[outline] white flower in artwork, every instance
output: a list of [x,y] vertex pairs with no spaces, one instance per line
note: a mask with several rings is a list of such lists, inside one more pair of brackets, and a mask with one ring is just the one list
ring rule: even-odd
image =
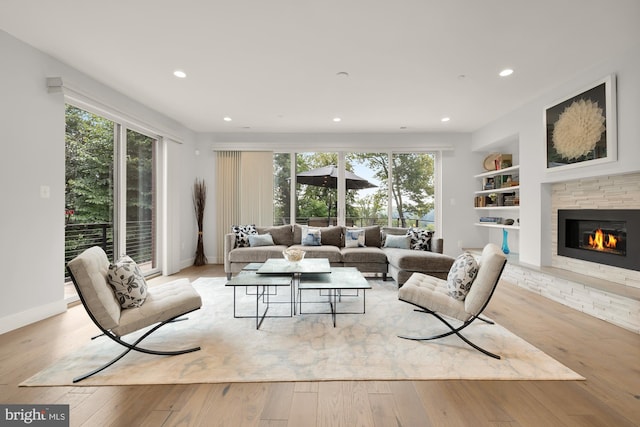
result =
[[594,149],[596,144],[600,139],[603,132],[605,131],[603,109],[598,106],[598,103],[590,100],[581,99],[574,102],[562,112],[558,120],[554,125],[553,134],[553,143],[557,152],[565,158],[570,159],[578,158],[587,154]]

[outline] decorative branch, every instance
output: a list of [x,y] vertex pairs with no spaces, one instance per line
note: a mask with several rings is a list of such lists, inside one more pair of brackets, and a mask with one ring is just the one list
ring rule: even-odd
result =
[[207,259],[204,253],[203,236],[203,221],[206,202],[206,186],[204,180],[200,180],[196,179],[194,184],[193,197],[196,219],[197,219],[198,233],[197,246],[194,263],[195,266],[201,266],[207,264]]

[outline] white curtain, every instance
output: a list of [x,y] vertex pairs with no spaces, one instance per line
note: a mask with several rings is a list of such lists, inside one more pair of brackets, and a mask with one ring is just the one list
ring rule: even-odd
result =
[[223,244],[225,234],[231,231],[233,225],[255,224],[259,226],[273,225],[273,152],[255,152],[217,151],[216,156],[216,211],[218,236],[217,243],[218,262],[222,264],[224,251]]

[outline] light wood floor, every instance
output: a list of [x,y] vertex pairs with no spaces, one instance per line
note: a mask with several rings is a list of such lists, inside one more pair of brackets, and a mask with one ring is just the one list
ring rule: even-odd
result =
[[[0,403],[70,404],[71,426],[296,426],[640,426],[640,336],[573,310],[504,282],[499,287],[486,313],[504,326],[585,377],[587,381],[414,381],[222,384],[94,387],[17,387],[20,382],[85,343],[96,331],[81,306],[74,306],[66,313],[0,336]],[[191,278],[224,275],[220,265],[188,268],[179,275]],[[168,278],[157,278],[156,283]]]

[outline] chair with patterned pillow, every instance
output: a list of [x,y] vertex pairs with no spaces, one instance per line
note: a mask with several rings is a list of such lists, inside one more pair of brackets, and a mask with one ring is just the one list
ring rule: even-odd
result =
[[[86,250],[68,263],[67,267],[79,297],[90,318],[102,332],[100,336],[104,335],[126,348],[126,350],[104,365],[90,372],[73,379],[74,384],[109,367],[132,350],[155,355],[178,355],[200,350],[200,347],[169,351],[148,349],[139,346],[139,343],[159,328],[168,323],[185,319],[180,317],[201,307],[203,301],[188,279],[180,279],[146,289],[146,284],[137,266],[128,256],[111,265],[103,248],[93,247]],[[151,327],[130,344],[121,337],[148,327]]]
[[[463,253],[456,260],[451,268],[447,281],[420,273],[413,273],[400,289],[398,296],[400,300],[418,307],[417,311],[433,315],[448,327],[448,331],[430,337],[419,337],[399,336],[402,338],[421,341],[438,339],[454,334],[472,347],[493,358],[500,359],[500,356],[490,352],[473,343],[459,332],[464,329],[477,319],[493,325],[493,321],[479,317],[488,304],[495,290],[506,263],[506,257],[502,252],[499,247],[493,244],[487,244],[483,250],[478,263],[470,253]],[[453,318],[463,323],[459,326],[455,326],[444,317]]]

